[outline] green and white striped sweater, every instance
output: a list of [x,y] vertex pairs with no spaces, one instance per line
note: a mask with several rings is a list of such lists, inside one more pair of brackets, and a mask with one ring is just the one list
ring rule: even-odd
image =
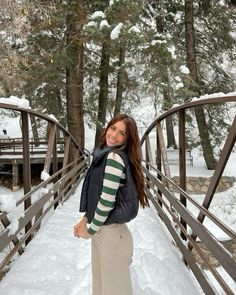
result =
[[119,154],[111,152],[108,155],[106,162],[103,181],[102,192],[99,202],[98,202],[94,217],[89,227],[88,232],[93,235],[99,230],[106,220],[111,210],[114,208],[117,191],[120,186],[124,185],[125,177],[125,167],[123,159],[121,158]]

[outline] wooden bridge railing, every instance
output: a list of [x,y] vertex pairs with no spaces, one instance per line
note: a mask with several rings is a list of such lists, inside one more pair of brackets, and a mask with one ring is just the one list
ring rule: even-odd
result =
[[[219,294],[209,277],[210,272],[218,284],[220,290],[220,294],[235,294],[232,286],[236,280],[236,262],[231,249],[225,249],[224,243],[218,240],[208,228],[202,223],[206,217],[220,230],[236,245],[236,233],[224,223],[224,220],[220,220],[208,210],[228,160],[236,141],[236,115],[228,131],[228,135],[206,194],[203,204],[196,202],[186,191],[186,142],[185,138],[186,132],[185,120],[186,112],[193,110],[196,107],[211,104],[236,103],[236,96],[221,97],[202,99],[184,104],[171,109],[160,116],[153,122],[144,134],[141,142],[144,152],[143,171],[147,180],[147,193],[158,214],[168,229],[175,243],[181,251],[184,260],[193,273],[205,294]],[[179,118],[178,124],[179,146],[178,166],[179,168],[179,183],[175,183],[171,178],[171,175],[163,132],[161,125],[165,119],[174,114]],[[197,259],[198,255],[210,271],[206,272]],[[190,204],[198,212],[198,216],[195,217],[187,205]],[[217,267],[210,264],[212,259],[216,261]],[[154,130],[157,137],[153,138],[153,130]],[[152,142],[149,136],[152,132]],[[155,162],[151,160],[155,156]],[[205,250],[200,246],[203,245]]]
[[[88,166],[89,158],[89,153],[81,149],[77,142],[69,132],[53,118],[33,110],[20,108],[14,105],[9,105],[0,103],[0,107],[19,114],[21,121],[22,138],[19,140],[8,140],[4,143],[6,149],[1,149],[0,162],[1,163],[1,154],[6,153],[5,158],[11,150],[11,156],[16,156],[16,154],[20,154],[23,160],[23,172],[24,192],[22,196],[16,203],[16,209],[19,209],[22,214],[18,218],[18,228],[12,233],[10,230],[11,221],[8,216],[8,212],[0,212],[0,252],[2,253],[0,257],[0,275],[17,255],[22,254],[26,245],[28,244],[40,227],[41,221],[56,208],[58,204],[65,201],[75,190],[77,185]],[[32,188],[31,169],[32,153],[38,154],[40,150],[40,144],[43,149],[44,166],[41,173],[41,178],[42,182],[36,187]],[[32,116],[38,119],[43,120],[45,128],[43,136],[44,140],[31,140],[30,133],[29,123]],[[63,160],[59,168],[58,157],[58,153],[63,153]],[[57,135],[61,135],[59,139]]]
[[[49,178],[33,189],[17,202],[16,207],[20,208],[24,202],[30,201],[30,206],[24,210],[21,209],[23,217],[19,219],[19,223],[17,231],[13,235],[9,235],[9,231],[8,227],[9,223],[6,212],[0,212],[0,219],[6,227],[0,234],[0,252],[4,252],[4,257],[0,263],[0,271],[1,273],[15,256],[17,252],[22,253],[27,240],[32,239],[35,233],[39,228],[42,220],[55,209],[57,204],[66,201],[72,193],[73,194],[88,164],[88,158],[86,159],[82,156],[67,166],[58,171]],[[25,226],[30,223],[31,226],[25,231]]]

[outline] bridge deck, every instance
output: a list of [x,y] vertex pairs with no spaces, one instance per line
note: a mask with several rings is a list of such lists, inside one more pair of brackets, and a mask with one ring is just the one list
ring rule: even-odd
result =
[[[0,294],[6,294],[17,295],[21,294],[52,295],[91,295],[90,258],[90,241],[74,238],[72,229],[74,225],[80,217],[78,210],[78,200],[80,193],[80,188],[78,188],[75,193],[64,206],[59,209],[51,216],[28,246],[25,253],[13,264],[11,269],[1,282],[0,287]],[[181,294],[202,294],[195,282],[182,261],[180,252],[172,243],[158,218],[152,209],[140,210],[138,217],[129,223],[129,227],[132,232],[134,241],[134,253],[133,262],[131,270],[133,285],[134,295]]]
[[[12,164],[13,161],[18,164],[22,164],[23,162],[23,155],[21,154],[16,154],[8,155],[10,154],[6,154],[4,155],[0,155],[0,163],[3,164]],[[31,164],[45,163],[45,158],[46,152],[43,153],[39,154],[36,154],[30,155],[30,160]],[[59,162],[63,162],[62,161],[64,157],[64,153],[61,153],[57,155],[57,157]]]

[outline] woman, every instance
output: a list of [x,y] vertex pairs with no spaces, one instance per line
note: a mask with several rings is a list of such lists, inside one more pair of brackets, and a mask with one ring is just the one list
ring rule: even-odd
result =
[[[144,190],[144,180],[141,168],[141,156],[138,132],[135,120],[131,117],[125,114],[121,114],[116,116],[110,121],[101,138],[100,147],[94,151],[92,163],[86,175],[83,186],[81,195],[80,212],[85,212],[84,216],[80,222],[74,226],[74,235],[86,239],[92,238],[92,283],[93,295],[132,295],[132,288],[129,267],[132,261],[133,247],[132,236],[125,223],[136,217],[138,211],[139,203],[144,207],[148,206],[148,200]],[[88,228],[86,224],[90,224]]]

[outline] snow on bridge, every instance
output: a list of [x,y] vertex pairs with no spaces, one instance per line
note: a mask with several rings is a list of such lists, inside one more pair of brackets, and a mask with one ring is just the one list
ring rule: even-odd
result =
[[[41,228],[35,237],[26,248],[25,253],[14,262],[10,270],[0,283],[0,295],[91,295],[90,248],[90,240],[77,239],[73,235],[73,225],[82,217],[78,211],[80,191],[81,187],[80,185],[73,196],[64,205],[59,207],[49,219]],[[156,214],[152,208],[144,209],[140,209],[139,215],[132,221],[128,225],[132,233],[134,241],[134,252],[133,263],[131,267],[131,272],[134,295],[162,295],[203,294],[192,275],[188,270],[183,262],[181,254],[171,241],[170,237]]]

